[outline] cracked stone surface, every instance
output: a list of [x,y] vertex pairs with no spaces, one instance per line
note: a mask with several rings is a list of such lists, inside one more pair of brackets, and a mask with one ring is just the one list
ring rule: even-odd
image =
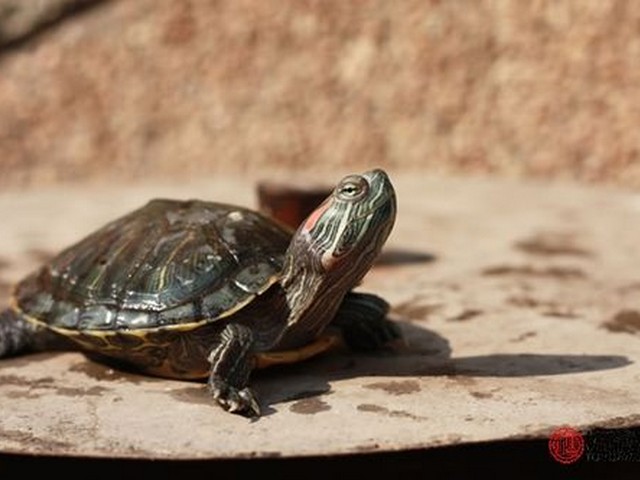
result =
[[[559,425],[581,428],[640,426],[640,272],[639,194],[608,188],[589,188],[566,184],[521,183],[483,179],[424,178],[419,175],[392,175],[399,195],[399,219],[388,246],[361,288],[386,297],[393,306],[393,318],[401,325],[407,343],[394,352],[365,356],[339,350],[302,364],[262,371],[252,380],[266,411],[256,422],[228,414],[211,404],[202,384],[159,379],[114,370],[74,353],[46,353],[0,361],[0,451],[114,457],[174,458],[215,458],[325,454],[395,450],[514,438],[545,438]],[[249,179],[222,177],[185,185],[94,186],[55,188],[33,192],[5,192],[0,195],[0,213],[4,221],[0,245],[0,282],[3,303],[9,295],[9,285],[51,255],[111,219],[156,196],[205,198],[252,205],[254,182]]]

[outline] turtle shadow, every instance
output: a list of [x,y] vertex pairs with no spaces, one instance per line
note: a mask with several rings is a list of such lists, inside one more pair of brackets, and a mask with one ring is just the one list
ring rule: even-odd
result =
[[342,380],[365,377],[430,377],[443,376],[471,380],[475,377],[491,377],[502,378],[561,375],[612,369],[624,367],[633,363],[624,355],[595,355],[520,353],[501,353],[452,358],[452,351],[448,340],[438,333],[415,323],[399,322],[407,345],[371,354],[356,353],[343,349],[303,363],[269,369],[255,373],[252,383],[265,407],[262,415],[271,415],[288,403],[288,409],[297,413],[316,413],[331,408],[321,398],[331,394],[331,383]]
[[433,263],[438,259],[433,253],[413,250],[402,248],[384,248],[376,260],[374,266],[385,266],[406,265],[420,263]]

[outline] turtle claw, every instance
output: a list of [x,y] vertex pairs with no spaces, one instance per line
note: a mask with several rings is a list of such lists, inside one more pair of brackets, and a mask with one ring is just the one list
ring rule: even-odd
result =
[[217,399],[219,403],[221,403],[225,409],[232,413],[239,413],[251,417],[255,417],[260,416],[261,410],[256,398],[251,389],[247,388],[239,390],[231,388],[226,399],[222,402],[221,399]]
[[249,388],[238,389],[229,385],[212,387],[211,391],[214,398],[221,407],[231,413],[235,413],[250,417],[258,417],[261,413],[261,409],[253,391]]

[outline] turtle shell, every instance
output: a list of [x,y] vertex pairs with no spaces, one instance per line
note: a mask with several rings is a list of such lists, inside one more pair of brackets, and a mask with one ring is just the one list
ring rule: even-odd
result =
[[197,201],[153,200],[143,207],[108,224],[66,250],[17,285],[14,300],[15,307],[32,320],[46,324],[58,331],[103,331],[149,329],[166,326],[193,327],[193,323],[214,321],[238,310],[278,280],[285,252],[291,239],[291,232],[272,220],[254,211],[225,204]]

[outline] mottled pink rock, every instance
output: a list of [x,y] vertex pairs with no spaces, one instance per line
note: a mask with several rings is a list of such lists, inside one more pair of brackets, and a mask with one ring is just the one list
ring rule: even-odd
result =
[[639,40],[640,3],[605,0],[469,2],[285,1],[275,3],[246,0],[195,1],[139,0],[106,2],[0,54],[0,183],[5,184],[38,184],[87,179],[193,178],[225,171],[264,173],[272,169],[352,170],[375,165],[420,171],[497,172],[507,175],[549,176],[640,184],[640,109]]

